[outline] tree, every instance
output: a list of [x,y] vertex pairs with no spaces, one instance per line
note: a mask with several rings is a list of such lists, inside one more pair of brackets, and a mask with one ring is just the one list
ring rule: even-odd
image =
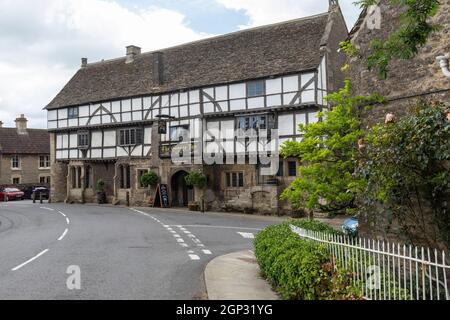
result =
[[358,152],[358,142],[363,136],[358,115],[359,108],[372,103],[384,101],[378,94],[370,97],[351,96],[351,81],[347,80],[343,89],[328,96],[327,100],[334,105],[333,109],[319,114],[322,119],[319,123],[307,125],[300,125],[299,130],[305,134],[302,142],[289,141],[282,144],[281,153],[284,157],[299,157],[302,163],[299,172],[299,177],[282,193],[282,199],[289,200],[296,209],[304,208],[315,209],[331,213],[344,212],[355,207],[356,191],[360,181],[354,174],[356,168]]

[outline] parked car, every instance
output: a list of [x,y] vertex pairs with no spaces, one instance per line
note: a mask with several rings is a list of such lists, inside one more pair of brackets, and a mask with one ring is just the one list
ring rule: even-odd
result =
[[42,195],[42,199],[49,199],[49,192],[48,188],[44,187],[38,187],[34,189],[31,196],[31,198],[32,200],[34,195],[35,197],[36,198],[34,199],[39,200],[41,195]]
[[25,193],[16,188],[11,187],[7,187],[5,188],[1,188],[0,191],[0,201],[2,201],[9,200],[7,201],[16,200],[23,200],[24,194]]
[[343,233],[350,236],[357,236],[358,234],[359,225],[359,221],[357,217],[353,217],[344,221],[344,223],[342,226]]

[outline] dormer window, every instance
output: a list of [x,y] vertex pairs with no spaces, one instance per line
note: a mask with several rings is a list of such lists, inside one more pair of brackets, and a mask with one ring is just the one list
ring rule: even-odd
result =
[[265,90],[264,81],[260,80],[262,81],[252,81],[247,83],[247,97],[255,97],[262,96],[265,94]]
[[78,118],[79,114],[79,108],[77,107],[72,107],[68,109],[68,117],[69,119],[73,119]]

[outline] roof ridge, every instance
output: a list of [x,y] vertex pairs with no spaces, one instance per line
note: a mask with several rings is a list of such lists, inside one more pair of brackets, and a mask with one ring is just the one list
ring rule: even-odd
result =
[[[157,52],[172,50],[178,48],[192,45],[197,44],[203,42],[211,41],[229,37],[244,33],[263,29],[271,27],[279,26],[291,23],[305,21],[319,18],[330,14],[330,11],[310,16],[292,19],[284,21],[253,27],[213,36],[201,39],[191,41],[180,44],[159,49],[145,52],[141,53],[138,57],[151,55]],[[99,65],[99,64],[116,62],[127,59],[123,56],[121,57],[106,59],[90,63],[89,62],[86,67]]]

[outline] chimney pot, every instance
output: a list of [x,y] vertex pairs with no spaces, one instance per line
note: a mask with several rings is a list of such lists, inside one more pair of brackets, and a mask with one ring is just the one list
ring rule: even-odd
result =
[[87,67],[88,62],[88,58],[82,58],[81,61],[81,66],[82,68]]
[[126,47],[126,63],[130,63],[134,61],[134,59],[136,56],[141,54],[141,48],[133,45]]

